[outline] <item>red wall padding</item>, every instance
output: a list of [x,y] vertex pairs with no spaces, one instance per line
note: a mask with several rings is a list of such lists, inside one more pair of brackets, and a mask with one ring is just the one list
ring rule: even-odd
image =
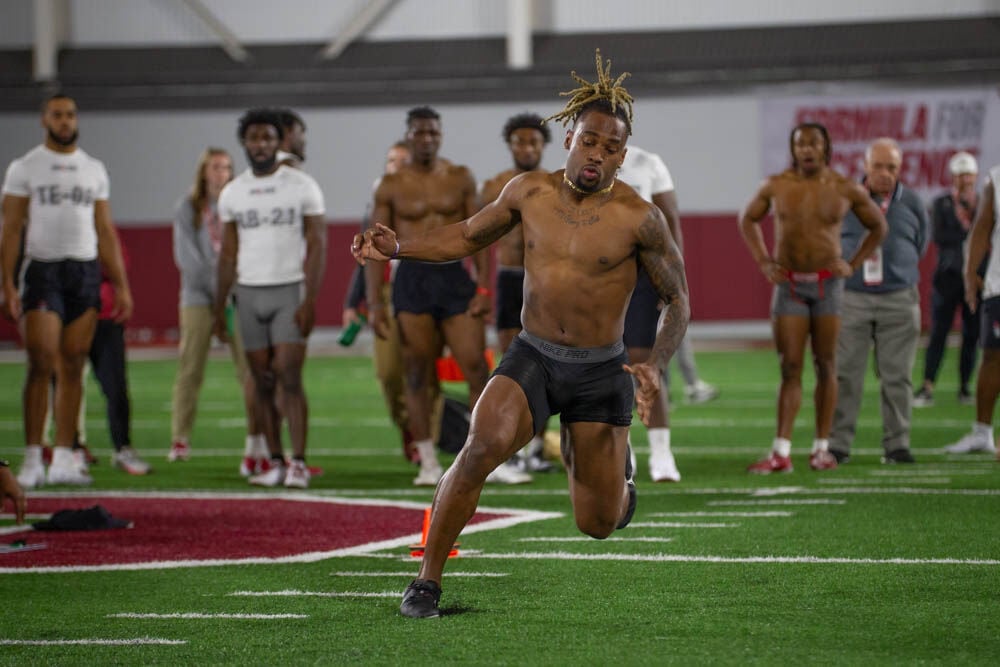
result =
[[[683,226],[687,276],[691,298],[692,319],[698,321],[743,320],[764,320],[769,318],[770,287],[753,262],[738,232],[735,214],[702,215],[684,215]],[[134,316],[129,325],[129,338],[136,343],[162,343],[176,340],[179,276],[173,261],[171,227],[165,224],[158,226],[120,226],[120,234],[130,256],[130,278],[136,303]],[[356,223],[328,225],[327,271],[317,308],[317,326],[340,326],[343,297],[354,267],[354,261],[349,252],[349,244],[358,227]],[[924,326],[929,322],[929,286],[935,255],[933,246],[921,264]],[[0,320],[0,340],[18,340],[13,324]],[[771,225],[764,223],[765,237],[769,246],[772,242]]]

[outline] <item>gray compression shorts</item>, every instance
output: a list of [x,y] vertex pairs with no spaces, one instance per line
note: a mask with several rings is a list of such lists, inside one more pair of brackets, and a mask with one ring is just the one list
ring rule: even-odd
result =
[[840,314],[845,279],[835,277],[827,270],[817,272],[807,273],[789,271],[787,281],[774,286],[771,307],[771,317],[792,315],[790,316],[813,317],[831,315],[836,316]]
[[294,320],[295,313],[302,301],[303,283],[298,282],[283,285],[265,286],[255,286],[237,285],[235,290],[238,319],[245,351],[264,349],[281,343],[301,344],[306,342]]

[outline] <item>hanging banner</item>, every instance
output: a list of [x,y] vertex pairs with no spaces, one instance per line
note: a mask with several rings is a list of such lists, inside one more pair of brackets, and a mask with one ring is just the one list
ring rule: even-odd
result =
[[875,139],[888,136],[900,144],[903,154],[900,179],[928,201],[952,184],[947,162],[955,152],[963,150],[975,155],[980,163],[980,173],[984,175],[990,166],[1000,163],[1000,146],[997,141],[1000,122],[1000,96],[994,88],[910,91],[851,96],[819,96],[764,99],[761,108],[761,178],[791,167],[790,133],[798,123],[817,122],[825,126],[830,133],[832,148],[831,167],[854,180],[862,178],[865,148]]

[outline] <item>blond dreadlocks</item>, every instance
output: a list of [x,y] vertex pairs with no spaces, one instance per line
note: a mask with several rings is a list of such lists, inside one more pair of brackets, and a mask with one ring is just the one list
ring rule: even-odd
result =
[[611,60],[604,61],[598,48],[595,55],[598,78],[596,82],[588,82],[572,70],[571,75],[581,87],[567,92],[560,92],[560,96],[570,96],[570,99],[562,111],[547,118],[545,120],[561,120],[564,126],[571,121],[575,121],[586,109],[593,107],[608,109],[625,122],[627,132],[630,136],[633,116],[633,99],[622,83],[631,74],[625,71],[614,80],[611,75]]

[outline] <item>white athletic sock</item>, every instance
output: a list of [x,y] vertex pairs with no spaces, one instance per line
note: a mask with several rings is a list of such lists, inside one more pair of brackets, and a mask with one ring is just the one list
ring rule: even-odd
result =
[[540,435],[536,435],[519,451],[520,455],[526,457],[541,456],[544,446],[544,440]]
[[244,457],[254,457],[256,454],[256,436],[252,435],[246,435],[245,442]]
[[265,435],[262,433],[252,436],[255,440],[254,451],[253,455],[257,458],[265,459],[270,457],[270,453]]
[[978,434],[985,435],[989,436],[992,435],[992,424],[986,424],[976,421],[973,425],[973,433]]
[[440,467],[436,454],[433,440],[429,438],[424,440],[416,441],[413,444],[420,456],[421,469],[432,469]]
[[25,448],[24,465],[28,466],[43,465],[43,460],[42,456],[43,450],[41,445],[27,445]]
[[648,436],[651,453],[651,457],[656,457],[660,455],[670,453],[670,430],[668,426],[667,428],[650,428],[648,431]]
[[825,438],[818,438],[813,441],[812,454],[820,451],[828,451],[829,445],[829,440]]
[[788,439],[777,437],[773,439],[772,450],[773,452],[782,457],[786,457],[790,456],[791,445],[791,441]]
[[52,465],[56,467],[73,467],[75,464],[72,448],[67,446],[57,446],[53,448]]

